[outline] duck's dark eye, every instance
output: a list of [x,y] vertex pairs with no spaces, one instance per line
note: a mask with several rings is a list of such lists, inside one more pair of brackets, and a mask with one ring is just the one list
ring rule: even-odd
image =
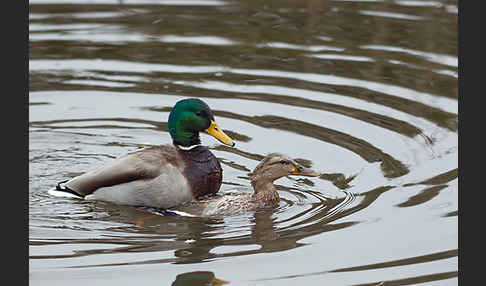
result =
[[201,111],[196,111],[195,113],[196,115],[201,117],[205,117],[207,116],[207,112],[204,110],[199,110]]
[[281,160],[280,163],[283,164],[290,164],[290,162],[285,160]]

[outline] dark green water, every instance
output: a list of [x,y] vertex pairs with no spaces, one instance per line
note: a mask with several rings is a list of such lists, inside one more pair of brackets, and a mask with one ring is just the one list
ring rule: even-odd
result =
[[[256,1],[190,0],[186,1],[30,0],[29,5],[29,273],[30,285],[133,285],[137,283],[156,285],[197,285],[195,278],[204,279],[207,270],[231,285],[458,285],[458,116],[457,1]],[[205,134],[202,138],[221,162],[224,170],[222,191],[236,189],[251,190],[248,175],[264,154],[282,152],[323,173],[319,178],[281,178],[277,183],[282,201],[278,209],[219,219],[155,216],[133,208],[104,203],[52,197],[45,192],[57,182],[98,167],[141,146],[171,143],[167,128],[168,111],[176,101],[186,97],[199,97],[211,105],[220,126],[236,140],[236,148],[225,147]]]

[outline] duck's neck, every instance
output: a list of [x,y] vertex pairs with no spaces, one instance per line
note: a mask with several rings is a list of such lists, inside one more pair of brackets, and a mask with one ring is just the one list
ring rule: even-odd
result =
[[272,181],[262,180],[256,180],[252,179],[252,184],[254,191],[252,198],[256,201],[265,205],[274,206],[278,205],[280,198],[276,189]]
[[183,147],[190,147],[201,144],[200,138],[198,132],[179,132],[177,133],[172,135],[173,137],[173,141],[174,145],[177,145]]

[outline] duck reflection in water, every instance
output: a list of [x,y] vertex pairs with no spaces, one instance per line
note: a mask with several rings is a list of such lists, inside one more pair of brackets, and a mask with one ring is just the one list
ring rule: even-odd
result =
[[184,273],[177,275],[175,281],[170,286],[218,286],[223,285],[231,283],[230,282],[216,278],[214,273],[209,271],[197,271],[191,272]]

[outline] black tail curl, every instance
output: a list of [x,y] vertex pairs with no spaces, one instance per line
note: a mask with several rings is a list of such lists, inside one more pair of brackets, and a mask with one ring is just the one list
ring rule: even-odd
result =
[[81,195],[76,192],[68,187],[66,186],[62,186],[61,184],[65,183],[70,180],[63,180],[65,181],[58,182],[56,186],[56,190],[59,191],[70,193],[79,197],[84,198],[84,195]]

